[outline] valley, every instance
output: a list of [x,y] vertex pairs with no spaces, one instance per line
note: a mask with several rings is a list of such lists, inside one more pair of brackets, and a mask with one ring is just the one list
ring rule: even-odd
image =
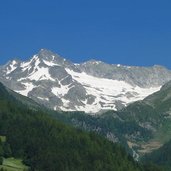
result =
[[[61,122],[69,126],[71,130],[75,127],[76,129],[88,132],[88,134],[95,133],[107,139],[113,144],[119,143],[123,146],[128,154],[133,156],[134,160],[140,162],[147,154],[147,156],[159,149],[171,139],[171,122],[170,114],[171,92],[171,84],[168,79],[171,79],[171,71],[161,66],[145,67],[134,67],[118,65],[112,65],[106,64],[100,61],[96,61],[92,60],[81,64],[75,64],[47,50],[42,49],[41,51],[27,62],[16,61],[14,60],[1,67],[0,81],[6,86],[6,90],[1,86],[6,95],[2,94],[1,110],[9,111],[6,107],[6,102],[11,103],[12,98],[16,103],[16,107],[20,103],[28,108],[26,112],[29,118],[30,113],[46,113],[53,121],[49,122]],[[3,167],[10,167],[10,162],[14,163],[11,158],[4,158],[4,162]],[[29,164],[26,160],[24,164],[33,165],[29,158]],[[35,122],[39,123],[39,119],[44,122],[41,117]],[[6,96],[9,99],[4,103]],[[24,156],[19,153],[19,158]],[[12,106],[11,110],[16,114]],[[18,139],[23,139],[23,135]],[[1,140],[5,139],[2,135]],[[160,74],[164,77],[159,77]],[[11,138],[11,135],[6,139]],[[18,151],[15,155],[18,156]],[[113,75],[110,73],[116,73]],[[21,110],[17,107],[19,111]],[[14,164],[15,166],[15,157]]]

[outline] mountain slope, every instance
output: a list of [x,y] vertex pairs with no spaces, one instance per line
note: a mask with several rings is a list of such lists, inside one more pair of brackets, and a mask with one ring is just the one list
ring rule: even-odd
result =
[[98,61],[89,61],[82,64],[74,64],[71,62],[48,50],[42,49],[39,53],[35,55],[28,61],[24,62],[17,60],[10,61],[5,65],[0,67],[0,81],[9,88],[23,95],[31,98],[37,102],[55,110],[74,111],[84,111],[87,113],[95,113],[106,110],[118,110],[137,100],[141,100],[154,92],[158,91],[162,85],[171,79],[171,71],[161,66],[145,67],[134,67],[118,65],[111,65]]
[[[39,110],[40,111],[31,110],[28,106],[23,104],[19,101],[0,83],[0,133],[1,137],[5,137],[8,148],[11,152],[10,157],[11,155],[17,158],[22,158],[25,164],[31,167],[32,170],[47,171],[54,171],[58,170],[61,171],[65,171],[98,170],[112,170],[121,171],[123,170],[138,171],[142,170],[133,160],[130,156],[126,154],[122,148],[118,145],[112,143],[103,138],[96,135],[92,133],[86,133],[84,132],[65,125],[53,119],[46,114]],[[0,156],[3,155],[3,153],[0,153]]]
[[170,108],[171,102],[171,82],[167,82],[161,89],[161,90],[149,96],[142,101],[136,102],[130,105],[117,113],[119,117],[125,121],[130,122],[134,122],[138,124],[141,127],[151,132],[151,138],[148,140],[143,142],[141,141],[131,141],[135,148],[137,149],[138,153],[148,153],[158,148],[171,139],[171,119],[170,114],[171,106]]
[[165,167],[167,171],[170,171],[171,169],[171,141],[169,141],[160,148],[145,156],[144,156],[143,160],[144,162],[148,162],[150,161],[154,163],[156,163],[161,166],[163,166],[164,169]]
[[141,156],[154,150],[159,148],[171,139],[171,119],[170,115],[171,93],[171,82],[166,83],[161,89],[161,90],[149,96],[141,101],[135,102],[129,105],[125,108],[119,111],[109,111],[101,115],[92,116],[86,115],[80,112],[74,112],[59,114],[54,113],[53,116],[65,122],[75,126],[82,129],[89,131],[94,131],[104,136],[113,142],[119,142],[133,155],[135,159],[139,160]]

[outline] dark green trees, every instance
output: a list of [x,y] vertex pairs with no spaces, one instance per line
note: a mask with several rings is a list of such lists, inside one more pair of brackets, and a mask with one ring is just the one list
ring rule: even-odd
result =
[[5,88],[0,85],[0,135],[6,136],[6,141],[4,145],[3,153],[7,157],[11,155],[17,158],[22,158],[25,164],[29,165],[32,170],[45,171],[126,171],[141,171],[137,163],[135,163],[131,157],[127,155],[121,146],[114,144],[103,138],[93,133],[86,133],[80,130],[67,126],[56,120],[55,120],[40,110],[36,109],[32,110],[27,106],[22,104],[18,101],[11,95],[9,95]]

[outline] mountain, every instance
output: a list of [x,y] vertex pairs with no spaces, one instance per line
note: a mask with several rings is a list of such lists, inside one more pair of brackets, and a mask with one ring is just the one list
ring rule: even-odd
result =
[[0,67],[0,80],[4,85],[18,93],[31,98],[40,104],[55,110],[72,111],[82,111],[92,114],[107,110],[119,110],[131,103],[138,100],[141,100],[151,94],[159,90],[162,85],[171,80],[171,71],[161,66],[145,67],[134,67],[119,65],[112,65],[99,61],[92,60],[79,64],[75,64],[50,51],[45,49],[41,49],[38,54],[34,55],[30,60],[26,61],[14,60],[10,61],[5,65]]
[[162,86],[162,87],[159,91],[147,97],[143,100],[135,102],[122,109],[118,111],[108,111],[100,115],[90,116],[80,112],[67,112],[69,113],[59,115],[55,113],[53,115],[64,122],[68,123],[84,130],[97,132],[99,134],[106,137],[108,139],[113,142],[118,142],[122,144],[126,148],[128,152],[132,154],[136,160],[141,160],[141,157],[145,154],[150,153],[156,149],[160,148],[162,146],[170,140],[171,140],[171,81]]
[[99,136],[93,133],[87,133],[64,124],[50,117],[48,113],[45,113],[43,109],[35,110],[37,108],[32,109],[17,99],[23,99],[19,94],[17,98],[14,94],[9,92],[7,88],[0,83],[0,167],[4,159],[1,157],[6,157],[5,161],[12,157],[17,159],[22,159],[24,164],[30,167],[30,170],[47,171],[81,171],[85,170],[100,171],[104,170],[113,171],[113,170],[120,171],[146,171],[139,164],[135,162],[130,155],[126,154],[123,148],[119,144],[114,144]]

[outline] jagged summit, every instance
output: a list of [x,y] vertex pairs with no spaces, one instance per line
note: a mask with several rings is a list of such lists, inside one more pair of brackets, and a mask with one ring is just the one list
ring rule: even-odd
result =
[[42,56],[40,55],[44,56],[48,55],[46,56],[51,55],[58,56],[58,54],[54,53],[50,50],[46,49],[41,49],[38,51],[38,55]]
[[72,68],[74,70],[78,70],[76,66],[70,61],[65,58],[60,56],[60,55],[57,54],[52,52],[52,51],[46,49],[42,49],[38,52],[39,53],[35,55],[38,59],[46,65],[51,66],[51,67],[54,66],[58,66]]
[[59,58],[60,60],[64,58],[60,57],[60,55],[56,54],[49,50],[45,49],[41,49],[38,53],[37,55],[40,59],[44,59],[50,61],[58,60],[56,59]]

